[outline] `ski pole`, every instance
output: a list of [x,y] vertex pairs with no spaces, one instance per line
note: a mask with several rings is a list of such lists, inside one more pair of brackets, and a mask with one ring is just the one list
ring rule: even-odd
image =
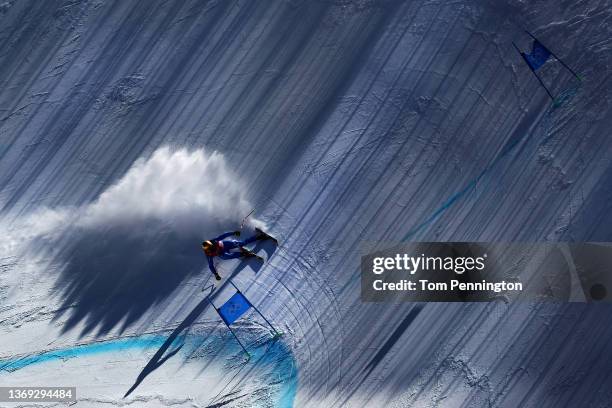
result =
[[240,230],[242,230],[247,219],[254,213],[255,209],[254,207],[242,220],[241,224],[240,225]]

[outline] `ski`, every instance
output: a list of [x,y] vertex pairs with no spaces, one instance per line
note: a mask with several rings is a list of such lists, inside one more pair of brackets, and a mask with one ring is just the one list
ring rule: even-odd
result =
[[264,258],[249,250],[245,248],[241,248],[241,251],[243,255],[247,258],[254,258],[262,262],[264,261]]
[[263,237],[263,239],[273,241],[275,245],[278,245],[278,240],[274,237],[263,231],[259,228],[255,228],[256,233]]

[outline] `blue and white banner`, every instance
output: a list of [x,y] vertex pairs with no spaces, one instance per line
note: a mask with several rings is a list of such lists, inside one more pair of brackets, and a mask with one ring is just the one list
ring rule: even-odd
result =
[[240,318],[251,306],[250,302],[246,298],[241,292],[237,292],[226,302],[218,309],[219,314],[228,326],[230,325]]

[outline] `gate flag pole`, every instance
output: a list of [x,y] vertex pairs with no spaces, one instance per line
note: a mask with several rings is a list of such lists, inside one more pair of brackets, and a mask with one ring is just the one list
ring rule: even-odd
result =
[[545,90],[550,98],[554,101],[554,97],[553,96],[549,90],[543,82],[539,76],[531,66],[531,65],[525,56],[514,42],[512,42],[513,45],[517,51],[522,57],[530,69],[537,79],[540,84]]
[[[243,295],[246,300],[247,300],[249,304],[263,319],[272,329],[274,333],[274,337],[282,336],[282,332],[279,332],[270,322],[259,310],[256,306],[252,304],[244,294]],[[229,279],[229,283],[235,288],[237,292],[242,294],[242,293],[238,287],[230,280]]]
[[[582,78],[559,57],[551,50],[547,47],[546,47],[548,51],[553,56],[573,75],[579,80],[582,81]],[[541,41],[534,36],[533,34],[526,30],[524,31],[536,41],[543,45]]]
[[232,329],[227,323],[223,317],[219,310],[214,304],[210,298],[211,297],[207,296],[208,301],[219,315],[226,326],[232,334],[246,354],[249,359],[250,359],[251,355]]

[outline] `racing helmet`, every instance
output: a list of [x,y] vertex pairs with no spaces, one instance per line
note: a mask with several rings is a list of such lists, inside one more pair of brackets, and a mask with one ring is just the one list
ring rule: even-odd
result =
[[202,246],[204,251],[207,255],[212,255],[214,254],[216,250],[216,246],[214,242],[210,240],[207,240],[202,242]]

